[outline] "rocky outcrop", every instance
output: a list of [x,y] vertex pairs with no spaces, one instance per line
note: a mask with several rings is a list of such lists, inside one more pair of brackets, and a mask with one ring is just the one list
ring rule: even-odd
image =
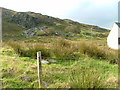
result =
[[46,26],[42,26],[44,27],[35,27],[27,30],[22,33],[27,37],[30,37],[37,36],[37,34],[39,31],[44,33],[45,31],[44,30],[49,27]]
[[39,14],[41,13],[27,12],[16,12],[12,10],[4,9],[3,7],[3,21],[7,21],[8,22],[17,24],[25,28],[29,28],[28,29],[39,26],[40,25],[44,25],[42,24],[49,26],[54,25],[54,22],[57,21],[58,22],[63,20],[58,19],[45,15]]
[[25,27],[26,28],[30,28],[38,26],[40,23],[40,19],[35,17],[29,16],[28,14],[21,12],[22,13],[18,13],[13,16],[9,21],[10,22],[18,24]]

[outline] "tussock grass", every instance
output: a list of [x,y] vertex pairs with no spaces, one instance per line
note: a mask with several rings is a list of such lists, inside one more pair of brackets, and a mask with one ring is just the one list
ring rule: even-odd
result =
[[76,68],[75,66],[75,70],[72,70],[68,80],[69,86],[72,88],[103,88],[107,87],[107,84],[103,83],[105,82],[103,78],[104,77],[101,77],[103,71],[101,70],[99,70],[99,73],[96,69],[90,68],[81,67],[76,69]]
[[36,54],[39,50],[40,51],[42,52],[42,56],[43,58],[47,58],[50,57],[50,51],[46,46],[45,44],[41,43],[31,43],[17,42],[8,42],[8,45],[12,47],[16,53],[17,54],[20,56],[29,57],[36,58]]
[[118,50],[113,50],[107,47],[102,47],[104,46],[101,47],[95,44],[96,43],[81,41],[83,42],[79,42],[77,46],[79,48],[79,52],[87,56],[92,57],[97,59],[106,60],[110,62],[111,63],[117,63],[118,57]]
[[97,44],[96,43],[96,42],[87,41],[83,40],[74,42],[74,41],[67,40],[62,38],[57,38],[59,39],[55,39],[54,44],[53,42],[51,43],[40,43],[42,42],[36,43],[34,43],[30,42],[32,43],[18,42],[8,42],[7,44],[12,47],[17,54],[21,56],[36,58],[36,53],[39,51],[43,52],[42,53],[42,58],[45,59],[49,59],[51,58],[59,60],[69,60],[74,59],[74,60],[76,59],[88,57],[94,58],[102,60],[106,60],[110,62],[111,63],[117,63],[118,59],[118,52],[117,50],[113,50],[103,45],[104,46]]

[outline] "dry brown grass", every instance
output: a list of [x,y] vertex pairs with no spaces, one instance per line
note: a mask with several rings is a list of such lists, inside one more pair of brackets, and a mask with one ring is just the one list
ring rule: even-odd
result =
[[48,58],[52,58],[60,60],[71,59],[77,59],[81,57],[85,57],[84,58],[87,56],[93,58],[94,58],[102,60],[106,60],[110,62],[111,63],[117,63],[118,57],[118,52],[117,50],[113,50],[109,48],[104,44],[100,42],[92,42],[87,40],[86,42],[86,40],[76,41],[72,41],[61,38],[57,38],[53,43],[40,43],[42,42],[36,43],[32,43],[16,42],[8,42],[7,44],[13,48],[15,52],[21,56],[32,57],[32,58],[36,58],[36,52],[41,51],[42,53],[42,58],[46,59]]

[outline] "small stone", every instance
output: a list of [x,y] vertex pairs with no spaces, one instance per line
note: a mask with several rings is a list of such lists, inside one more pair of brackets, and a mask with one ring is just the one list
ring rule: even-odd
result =
[[11,57],[14,59],[16,59],[16,57]]
[[56,63],[58,61],[51,59],[50,62],[52,63]]
[[27,81],[31,81],[31,78],[29,77],[21,77],[21,79]]
[[45,60],[42,60],[41,63],[45,64],[49,64],[49,62]]

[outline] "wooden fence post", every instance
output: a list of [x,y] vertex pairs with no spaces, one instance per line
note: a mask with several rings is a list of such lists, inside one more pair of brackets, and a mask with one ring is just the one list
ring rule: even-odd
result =
[[39,84],[39,88],[42,88],[42,70],[41,57],[41,52],[37,52],[37,60],[38,72],[38,76]]

